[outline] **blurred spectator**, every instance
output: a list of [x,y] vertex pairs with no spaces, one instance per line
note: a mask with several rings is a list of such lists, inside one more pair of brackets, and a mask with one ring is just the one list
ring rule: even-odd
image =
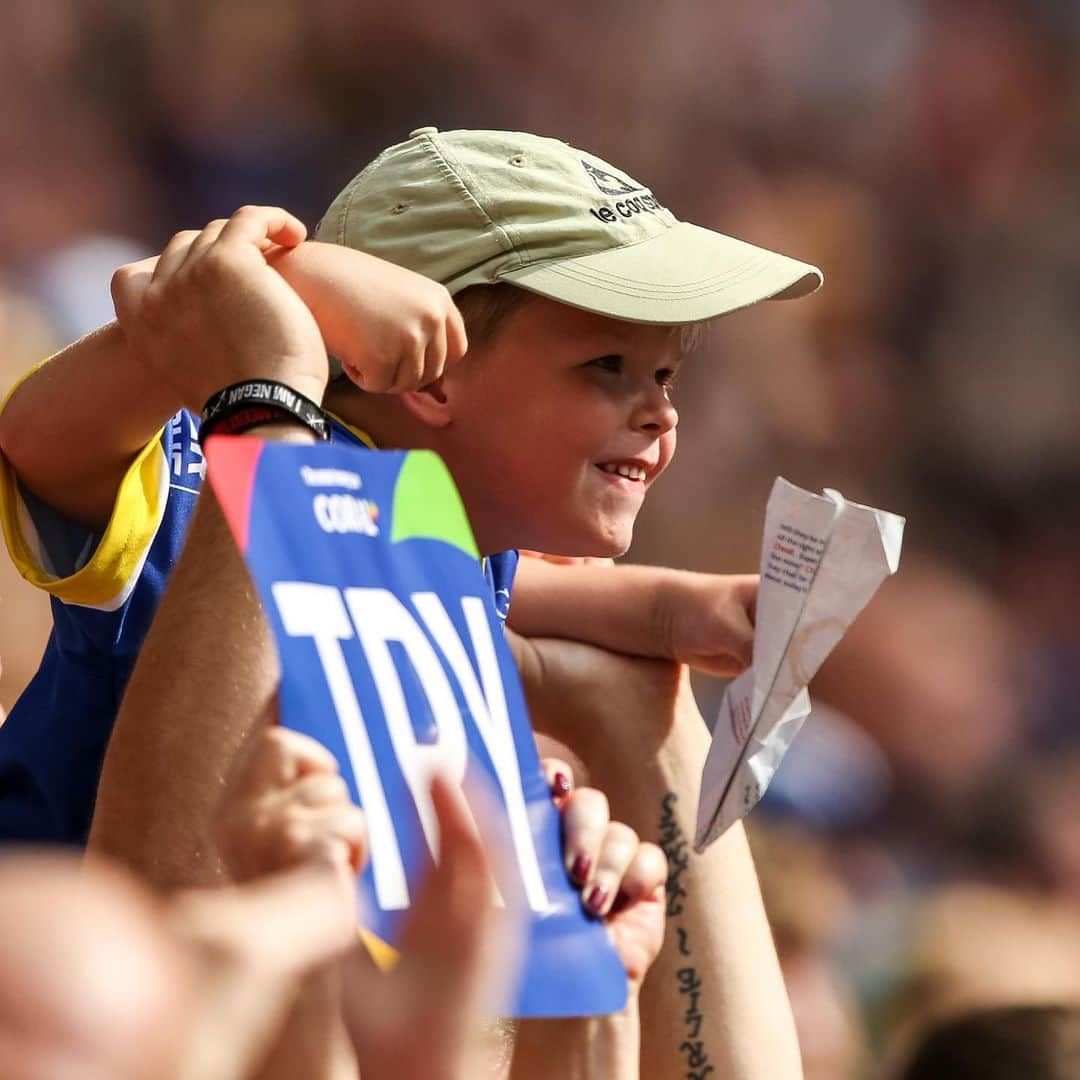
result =
[[849,914],[850,898],[829,849],[806,831],[793,827],[780,827],[752,821],[749,835],[762,886],[762,892],[798,1030],[806,1080],[840,1080],[857,1076],[866,1063],[867,1047],[853,984],[838,966],[833,951]]
[[928,1035],[902,1074],[899,1080],[1016,1080],[1070,1080],[1080,1074],[1080,1005],[1047,1005],[985,1010],[963,1015],[941,1024]]
[[974,1009],[1027,1004],[1049,1004],[1080,999],[1080,919],[1073,903],[994,887],[966,885],[949,889],[917,906],[908,951],[907,968],[884,1016],[890,1055],[903,1054],[931,1026],[946,1017]]
[[1023,743],[1029,723],[1018,666],[1022,651],[1019,634],[997,599],[963,574],[941,562],[908,557],[898,577],[886,583],[821,671],[815,683],[816,696],[846,713],[877,740],[894,770],[894,784],[886,814],[892,836],[903,838],[907,855],[918,865],[927,857],[938,865],[956,856],[953,847],[969,823],[973,803],[986,772],[1004,763]]
[[[47,597],[21,579],[11,561],[6,558],[0,559],[0,722],[38,667],[52,623]],[[0,273],[0,338],[5,344],[0,356],[0,401],[4,398],[12,386],[33,363],[52,352],[59,342],[41,307],[29,297],[12,288],[4,275]]]
[[1008,765],[988,776],[977,804],[969,848],[1000,882],[1072,903],[1080,899],[1080,752],[1074,749],[1043,754],[1036,758]]

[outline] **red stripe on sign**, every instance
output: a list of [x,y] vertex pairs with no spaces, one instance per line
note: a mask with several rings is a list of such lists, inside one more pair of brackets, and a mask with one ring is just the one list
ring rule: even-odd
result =
[[257,464],[265,445],[262,440],[250,437],[217,435],[210,437],[204,449],[208,465],[207,473],[237,545],[242,553],[247,551],[250,522],[250,514]]

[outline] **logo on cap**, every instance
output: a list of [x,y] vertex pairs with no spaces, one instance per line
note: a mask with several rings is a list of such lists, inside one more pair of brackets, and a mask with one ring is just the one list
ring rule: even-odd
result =
[[617,175],[599,168],[582,159],[581,163],[587,174],[601,193],[612,196],[628,194],[645,189]]

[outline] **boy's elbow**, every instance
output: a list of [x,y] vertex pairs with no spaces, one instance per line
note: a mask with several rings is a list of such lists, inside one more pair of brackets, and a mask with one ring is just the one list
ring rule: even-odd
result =
[[36,406],[22,399],[21,386],[5,404],[0,413],[0,457],[24,484],[52,504],[56,503],[56,496],[64,494],[63,486],[71,482],[67,476],[57,472],[54,463],[64,444],[47,441],[44,432],[46,426]]
[[24,430],[25,425],[20,414],[22,410],[17,407],[12,407],[17,400],[17,395],[8,401],[0,413],[0,454],[14,466],[18,467],[20,450],[27,445],[28,438]]

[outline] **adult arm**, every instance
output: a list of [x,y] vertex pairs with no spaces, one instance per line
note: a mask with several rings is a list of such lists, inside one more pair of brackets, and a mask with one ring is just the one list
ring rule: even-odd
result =
[[213,818],[232,761],[248,739],[275,714],[279,666],[257,594],[212,490],[208,486],[200,496],[184,549],[141,650],[125,694],[106,752],[88,846],[123,862],[150,883],[163,889],[221,883],[225,877],[211,838]]
[[523,1020],[517,1026],[510,1080],[531,1080],[555,1074],[577,1080],[602,1077],[612,1080],[636,1080],[639,1076],[640,1038],[639,997],[642,984],[661,949],[664,936],[664,884],[669,867],[657,846],[642,840],[625,822],[611,820],[609,800],[596,788],[578,788],[567,793],[572,772],[568,763],[548,758],[543,765],[562,817],[564,861],[573,884],[580,887],[586,910],[603,918],[603,923],[627,973],[628,995],[626,1007],[617,1014],[580,1018]]
[[562,1080],[635,1080],[642,1075],[653,1075],[639,1071],[640,1029],[638,1002],[636,992],[621,1013],[606,1016],[570,1019],[527,1020],[518,1023],[509,1080],[547,1080],[555,1074]]
[[535,726],[575,750],[589,770],[590,782],[608,793],[612,814],[664,848],[669,861],[667,928],[664,944],[641,989],[642,1075],[654,1080],[731,1077],[740,1080],[786,1080],[803,1075],[792,1015],[744,832],[738,824],[699,857],[691,849],[698,788],[710,739],[691,691],[686,669],[669,663],[628,658],[573,642],[513,640]]
[[[186,546],[146,639],[123,702],[106,755],[90,837],[90,848],[119,860],[159,889],[221,885],[229,880],[214,840],[216,812],[233,762],[246,744],[275,718],[279,665],[257,596],[212,490],[208,486],[200,497]],[[298,1061],[310,1080],[354,1078],[355,1068],[341,1021],[338,976],[333,968],[312,973],[297,995],[281,1035],[259,1074],[260,1080],[298,1076]],[[298,429],[266,428],[262,435],[308,441],[311,437]]]
[[340,871],[328,863],[314,863],[235,888],[188,890],[174,896],[164,908],[166,925],[187,952],[195,983],[189,1021],[182,1038],[180,1080],[238,1080],[242,1077],[329,1077],[356,1080],[355,1062],[342,1025],[310,1024],[313,1016],[331,1016],[338,1006],[336,974],[327,974],[356,941],[352,888],[343,890]]
[[[228,767],[245,740],[269,715],[280,673],[258,597],[211,489],[200,495],[185,546],[142,647],[117,718],[104,763],[90,839],[91,846],[128,864],[151,883],[164,887],[216,882],[223,877],[208,833]],[[181,370],[191,356],[206,357],[208,370],[257,373],[279,378],[300,390],[326,376],[326,356],[315,321],[294,292],[266,264],[262,248],[293,220],[282,210],[250,207],[216,229],[209,228],[177,249],[172,243],[157,261],[152,282],[134,273],[113,286],[128,337],[150,369],[165,373]],[[312,433],[291,425],[261,428],[264,437],[312,441]]]
[[[122,861],[159,889],[220,883],[227,878],[212,839],[213,820],[231,763],[244,745],[274,714],[279,668],[257,597],[211,488],[200,497],[183,554],[176,567],[129,684],[106,755],[91,834],[91,847]],[[238,370],[280,378],[296,387],[320,365],[325,379],[326,354],[310,311],[261,256],[258,221],[242,220],[248,231],[230,230],[236,216],[214,236],[190,242],[196,265],[211,259],[217,288],[209,294],[200,274],[163,274],[161,259],[155,271],[170,303],[152,304],[146,281],[129,280],[117,305],[127,311],[129,336],[159,370],[170,370],[190,355],[214,355]],[[307,1056],[306,1047],[344,1045],[334,972],[323,972],[305,988],[267,1075],[294,1075],[287,1063],[305,1057],[307,1077],[338,1075],[342,1063],[335,1055]],[[263,428],[263,436],[311,441],[309,432],[290,427]]]

